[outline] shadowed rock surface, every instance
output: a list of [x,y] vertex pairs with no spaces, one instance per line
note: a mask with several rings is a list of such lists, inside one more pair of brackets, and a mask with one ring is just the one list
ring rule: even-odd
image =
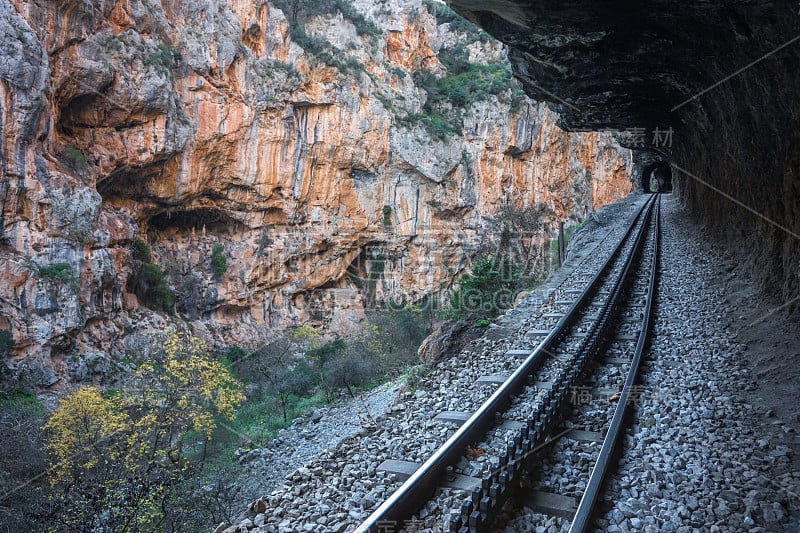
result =
[[[560,114],[560,123],[570,130],[619,129],[628,145],[653,152],[636,157],[652,160],[657,154],[671,162],[677,190],[694,214],[742,252],[751,274],[769,294],[788,301],[800,292],[800,136],[798,102],[800,95],[800,14],[794,2],[694,2],[690,4],[659,1],[629,2],[527,2],[511,0],[451,0],[451,6],[512,48],[509,54],[517,76],[533,99],[549,102]],[[662,135],[672,127],[672,143]],[[657,142],[653,142],[656,129],[662,133]],[[789,308],[798,311],[797,302]]]

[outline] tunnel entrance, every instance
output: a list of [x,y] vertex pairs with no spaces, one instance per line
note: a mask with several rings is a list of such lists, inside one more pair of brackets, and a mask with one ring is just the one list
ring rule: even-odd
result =
[[644,192],[655,193],[671,193],[673,187],[672,170],[669,164],[665,161],[659,161],[643,169],[640,178],[640,184],[641,188]]

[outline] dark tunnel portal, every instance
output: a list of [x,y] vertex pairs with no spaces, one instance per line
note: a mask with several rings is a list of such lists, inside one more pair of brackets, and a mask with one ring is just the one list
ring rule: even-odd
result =
[[672,192],[673,185],[672,180],[672,169],[666,161],[662,161],[645,168],[641,175],[641,187],[643,191],[654,193],[667,193]]

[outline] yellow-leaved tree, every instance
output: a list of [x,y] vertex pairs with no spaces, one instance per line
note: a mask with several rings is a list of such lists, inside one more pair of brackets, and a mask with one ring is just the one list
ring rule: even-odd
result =
[[92,387],[81,388],[64,397],[45,425],[52,460],[51,481],[52,524],[55,531],[157,531],[171,529],[165,526],[165,513],[177,487],[201,468],[207,445],[219,419],[233,419],[237,408],[244,399],[241,386],[222,363],[214,359],[203,340],[173,329],[159,333],[139,357],[130,386],[122,390],[104,394]]

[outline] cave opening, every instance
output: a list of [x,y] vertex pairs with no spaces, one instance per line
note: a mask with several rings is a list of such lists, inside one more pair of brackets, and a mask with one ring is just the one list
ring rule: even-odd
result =
[[205,227],[209,231],[227,232],[230,228],[235,228],[235,220],[222,210],[209,208],[200,208],[189,210],[167,210],[153,216],[148,220],[148,225],[152,228],[162,232],[173,230],[180,232],[195,230],[201,230]]
[[59,119],[57,123],[57,127],[60,132],[65,133],[73,131],[73,128],[90,128],[101,122],[102,118],[94,115],[98,113],[102,113],[103,106],[98,104],[98,96],[94,94],[84,94],[73,98],[66,106],[62,107]]
[[165,159],[158,159],[154,164],[143,167],[133,167],[126,165],[116,169],[101,180],[97,181],[97,190],[105,202],[121,199],[132,200],[141,200],[151,198],[153,187],[153,180],[157,179],[165,164]]
[[665,161],[659,161],[644,168],[640,175],[640,187],[644,192],[655,193],[668,193],[672,192],[673,184],[672,170],[669,164]]

